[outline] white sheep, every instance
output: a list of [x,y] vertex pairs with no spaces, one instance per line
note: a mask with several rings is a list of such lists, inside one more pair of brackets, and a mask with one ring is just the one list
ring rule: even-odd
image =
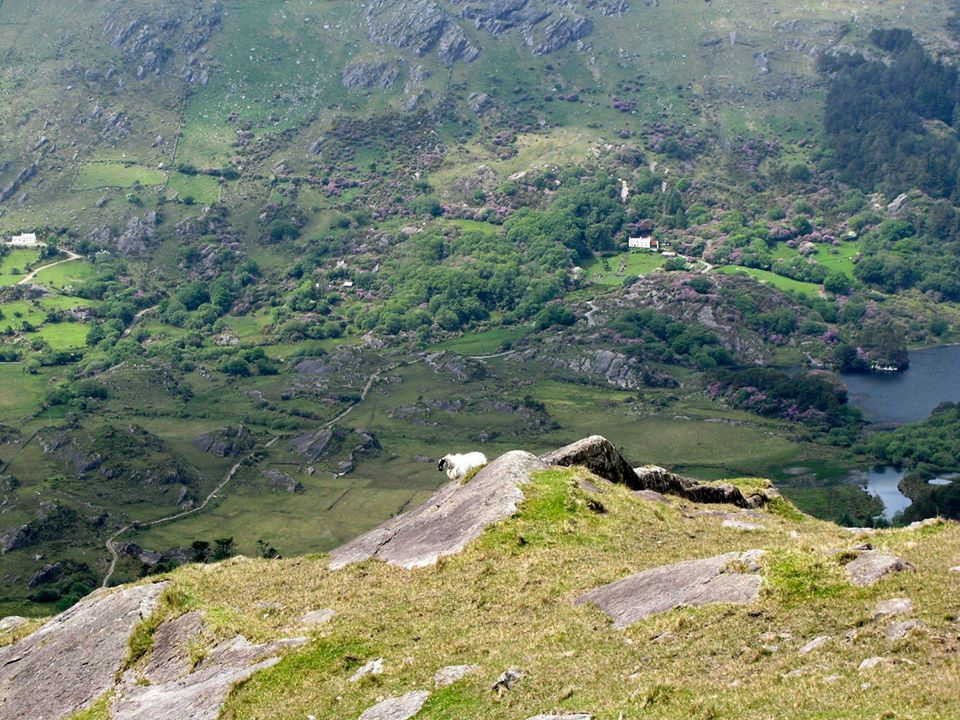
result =
[[438,470],[442,471],[446,470],[447,475],[452,481],[461,480],[467,476],[471,471],[487,464],[487,458],[482,452],[471,452],[464,454],[449,454],[440,459],[438,463]]

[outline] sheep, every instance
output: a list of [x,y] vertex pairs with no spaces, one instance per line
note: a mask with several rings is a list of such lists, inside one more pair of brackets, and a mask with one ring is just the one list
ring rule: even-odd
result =
[[487,464],[487,458],[482,452],[471,452],[464,454],[449,454],[440,459],[438,463],[438,470],[442,471],[446,470],[447,475],[452,481],[462,480],[473,470]]

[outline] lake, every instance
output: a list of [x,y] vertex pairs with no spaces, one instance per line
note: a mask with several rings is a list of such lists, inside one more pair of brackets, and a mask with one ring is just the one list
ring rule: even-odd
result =
[[910,367],[903,372],[893,373],[874,372],[866,373],[842,373],[841,377],[848,389],[850,404],[862,410],[867,421],[882,424],[902,424],[926,419],[939,403],[945,401],[960,402],[960,344],[918,350],[909,352]]

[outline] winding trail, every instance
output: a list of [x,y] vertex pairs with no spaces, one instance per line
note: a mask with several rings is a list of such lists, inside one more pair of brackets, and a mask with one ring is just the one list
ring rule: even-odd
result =
[[[239,469],[246,461],[252,459],[257,451],[256,446],[253,451],[235,463],[226,474],[222,481],[209,493],[201,504],[188,510],[145,523],[141,523],[140,527],[150,527],[192,515],[205,509],[211,501],[232,480]],[[116,532],[106,541],[105,546],[111,556],[111,562],[101,586],[106,588],[115,570],[118,559],[118,554],[115,545],[116,539],[130,529],[133,525],[127,525]],[[263,446],[269,448],[278,440],[280,436],[275,436]]]
[[32,271],[27,275],[16,283],[18,285],[23,285],[29,283],[35,278],[37,274],[45,270],[58,265],[77,260],[82,259],[82,256],[71,251],[65,248],[61,249],[69,256],[65,259],[62,259],[42,266]]
[[593,316],[599,309],[597,305],[591,300],[586,303],[590,309],[584,316],[587,321],[588,327],[591,327],[595,325],[595,321]]

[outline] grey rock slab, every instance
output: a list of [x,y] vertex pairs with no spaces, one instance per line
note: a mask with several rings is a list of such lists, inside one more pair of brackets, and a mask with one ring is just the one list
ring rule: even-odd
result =
[[430,695],[428,691],[419,690],[408,693],[402,696],[385,700],[367,709],[359,716],[359,720],[408,720],[418,714]]
[[301,621],[302,625],[312,626],[326,624],[330,622],[336,614],[335,610],[327,608],[307,612],[302,616]]
[[157,632],[159,638],[141,678],[135,678],[128,672],[111,707],[111,720],[216,720],[233,685],[279,662],[279,655],[284,649],[305,643],[307,638],[293,638],[265,644],[252,644],[240,635],[213,647],[194,669],[190,643],[205,627],[198,613],[190,613],[161,626]]
[[761,583],[761,576],[751,573],[738,572],[735,568],[739,563],[749,568],[755,565],[757,555],[755,551],[744,553],[733,552],[705,559],[687,561],[643,571],[584,594],[574,604],[594,603],[614,620],[613,628],[622,629],[650,615],[674,609],[683,605],[698,606],[714,603],[749,604],[757,599]]
[[857,669],[862,672],[872,669],[890,662],[887,658],[876,656],[863,660]]
[[950,573],[952,573],[956,574],[960,574],[960,565],[948,569]]
[[592,715],[586,714],[566,714],[562,715],[550,714],[540,714],[526,719],[529,720],[592,720]]
[[9,632],[27,623],[28,619],[20,616],[8,616],[0,619],[0,633],[4,633]]
[[634,496],[647,501],[652,502],[669,505],[669,499],[663,494],[653,490],[639,490],[634,492]]
[[867,551],[851,562],[846,567],[846,573],[852,584],[859,586],[869,586],[888,574],[905,571],[914,571],[913,566],[900,558],[875,551]]
[[439,688],[444,687],[457,682],[467,675],[479,669],[478,665],[456,665],[442,668],[435,674],[434,679],[435,687]]
[[909,615],[913,610],[913,602],[907,598],[893,598],[877,603],[872,616],[877,617],[893,615]]
[[378,658],[368,662],[356,670],[349,679],[349,682],[353,683],[357,682],[367,675],[379,675],[383,673],[383,658]]
[[521,486],[529,481],[531,472],[548,468],[546,463],[528,452],[511,451],[492,461],[467,483],[451,482],[444,486],[422,505],[391,520],[332,551],[330,567],[334,569],[375,557],[390,564],[411,568],[433,565],[441,557],[461,552],[468,543],[478,537],[487,526],[512,515],[523,498]]
[[889,640],[899,640],[905,638],[913,629],[922,629],[924,626],[922,622],[918,620],[907,620],[890,623],[885,632],[885,637]]
[[807,643],[798,650],[798,655],[805,655],[818,649],[831,640],[831,636],[818,636]]
[[16,643],[0,650],[0,720],[47,720],[64,717],[86,707],[114,686],[114,676],[126,657],[129,637],[138,623],[154,611],[166,582],[125,588],[119,591],[105,590],[97,591],[43,625],[39,630]]
[[722,526],[728,528],[746,531],[756,531],[765,529],[764,525],[757,523],[753,523],[737,519],[726,519],[722,521]]

